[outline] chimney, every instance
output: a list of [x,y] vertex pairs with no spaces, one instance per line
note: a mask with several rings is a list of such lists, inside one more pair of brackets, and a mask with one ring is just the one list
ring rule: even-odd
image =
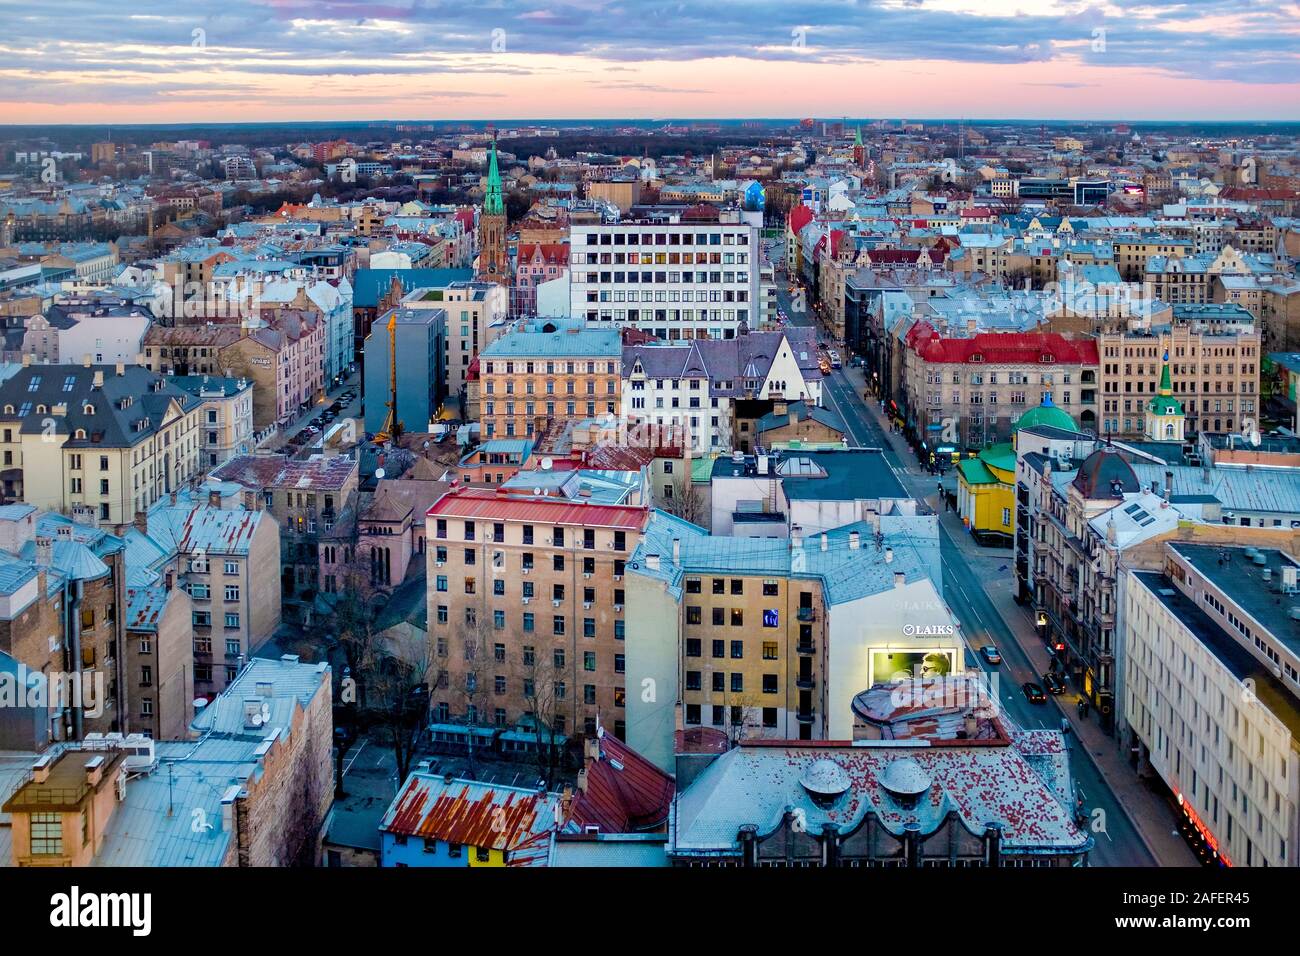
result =
[[210,489],[208,495],[208,504],[212,507],[217,508],[221,508],[221,495],[219,489]]
[[1171,499],[1172,493],[1172,488],[1173,474],[1171,469],[1167,469],[1165,472],[1165,480],[1164,497],[1167,502]]
[[801,526],[796,524],[791,527],[791,535],[790,540],[792,549],[798,549],[802,547],[803,543],[803,536]]
[[33,355],[30,353],[24,353],[22,356],[22,363],[23,367],[30,367],[33,362]]
[[32,781],[37,784],[43,784],[48,780],[50,768],[54,760],[54,756],[50,754],[46,754],[35,761],[32,766]]
[[177,493],[173,490],[169,495],[169,501],[171,506],[177,506]]
[[144,511],[135,511],[133,519],[133,524],[134,528],[143,534],[147,534],[147,513]]
[[681,543],[680,538],[674,537],[672,541],[672,552],[674,564],[680,564],[681,548]]
[[892,547],[885,547],[885,563],[892,563],[894,556]]
[[123,377],[125,373],[125,364],[120,362],[119,362],[115,364],[115,375],[118,377]]
[[964,719],[964,728],[967,739],[973,739],[977,733],[978,722],[974,714],[968,713]]
[[82,363],[85,368],[92,368],[92,357],[89,353],[83,354],[83,359]]
[[901,571],[894,571],[894,587],[897,589],[905,586],[905,573]]
[[36,557],[36,565],[47,567],[52,564],[52,552],[53,540],[47,536],[41,535],[36,537],[35,541]]
[[658,571],[661,566],[660,556],[657,554],[648,554],[646,557],[646,567],[650,570]]
[[96,390],[102,389],[104,381],[103,370],[97,370],[93,373],[92,388]]
[[84,765],[87,785],[93,787],[98,785],[102,778],[103,768],[105,758],[101,755],[96,755],[87,760]]
[[857,531],[851,531],[849,534],[849,546],[850,550],[859,550],[860,546],[860,533]]
[[828,549],[828,536],[826,532],[822,532],[820,536],[820,550],[825,553]]

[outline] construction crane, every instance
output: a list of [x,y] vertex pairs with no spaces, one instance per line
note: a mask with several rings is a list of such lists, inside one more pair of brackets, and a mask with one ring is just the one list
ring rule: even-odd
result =
[[397,382],[395,334],[397,313],[395,309],[391,312],[387,328],[390,337],[389,348],[390,369],[389,384],[389,400],[385,403],[388,410],[383,427],[375,436],[374,441],[378,444],[387,443],[402,433],[402,424],[397,418]]

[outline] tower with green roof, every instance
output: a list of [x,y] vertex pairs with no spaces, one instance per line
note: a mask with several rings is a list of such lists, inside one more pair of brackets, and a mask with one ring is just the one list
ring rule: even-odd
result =
[[1173,394],[1168,348],[1163,353],[1163,364],[1158,393],[1148,404],[1145,426],[1145,436],[1147,440],[1159,442],[1184,442],[1185,414],[1182,404]]
[[478,222],[479,254],[476,278],[505,285],[509,283],[509,265],[506,234],[507,222],[495,137],[489,151],[487,181],[483,205]]

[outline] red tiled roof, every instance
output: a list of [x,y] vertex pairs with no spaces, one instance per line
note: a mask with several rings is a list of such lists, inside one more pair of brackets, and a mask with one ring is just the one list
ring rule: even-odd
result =
[[986,364],[1071,364],[1094,365],[1098,363],[1097,342],[1093,339],[1072,339],[1058,333],[981,333],[969,338],[943,338],[927,323],[919,323],[908,333],[907,344],[923,360],[930,363],[968,363],[978,354]]
[[812,210],[805,206],[800,204],[795,206],[790,210],[789,217],[789,224],[791,232],[797,235],[800,231],[812,221],[814,217]]
[[491,520],[510,520],[583,527],[604,528],[640,532],[650,519],[648,509],[637,507],[576,503],[565,500],[515,496],[500,494],[491,489],[462,487],[453,490],[442,496],[427,512],[427,516]]
[[558,265],[567,265],[569,261],[569,245],[561,243],[542,243],[531,242],[527,243],[521,243],[518,249],[518,260],[519,264],[532,263],[539,256],[544,263]]
[[585,762],[586,789],[579,791],[573,802],[570,820],[581,829],[593,826],[606,833],[625,833],[651,831],[661,828],[667,819],[675,791],[674,779],[610,734],[604,734],[598,740],[599,756]]

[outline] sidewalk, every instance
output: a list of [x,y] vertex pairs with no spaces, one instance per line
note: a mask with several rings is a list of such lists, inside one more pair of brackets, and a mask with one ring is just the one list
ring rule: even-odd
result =
[[[1077,740],[1077,747],[1088,755],[1126,813],[1144,844],[1160,866],[1200,866],[1199,862],[1179,833],[1168,805],[1137,774],[1122,755],[1117,738],[1107,736],[1093,718],[1080,717],[1074,704],[1078,694],[1068,693],[1061,699],[1054,698]],[[1029,609],[1015,602],[1016,581],[1011,571],[1014,549],[981,546],[968,534],[956,513],[944,510],[932,483],[934,479],[921,467],[903,436],[889,431],[877,402],[865,402],[869,413],[915,482],[925,482],[925,500],[939,513],[940,519],[965,564],[969,565],[983,584],[983,590],[1038,675],[1049,669],[1051,654],[1036,632]],[[865,377],[860,369],[848,369],[846,375],[860,396],[865,386]]]

